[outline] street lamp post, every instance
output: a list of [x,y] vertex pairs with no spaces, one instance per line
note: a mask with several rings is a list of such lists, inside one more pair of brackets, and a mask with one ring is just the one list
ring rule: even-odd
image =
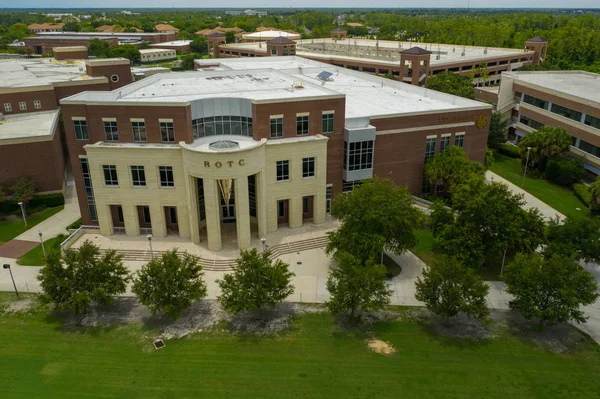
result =
[[503,271],[505,262],[505,260],[507,249],[505,248],[504,250],[502,262],[501,269],[500,277],[501,276],[503,275]]
[[150,252],[151,252],[151,257],[153,258],[152,240],[152,234],[147,234],[147,236],[146,236],[148,240]]
[[264,253],[266,249],[266,239],[265,237],[261,237],[260,240],[261,241],[263,250],[261,251]]
[[42,231],[38,229],[38,233],[39,235],[42,248],[44,257],[45,260],[47,256],[46,253],[45,248],[43,240],[43,236]]
[[8,269],[10,274],[17,297],[19,297],[19,295],[14,278],[12,272],[10,265],[11,264],[4,264],[3,267],[4,269]]
[[24,204],[21,200],[21,202],[18,202],[19,207],[20,206],[25,227],[27,227],[27,223],[26,216],[24,208]]
[[526,162],[524,170],[523,178],[521,187],[523,188],[524,186],[525,179],[527,171],[528,163],[531,147],[527,147],[527,155]]

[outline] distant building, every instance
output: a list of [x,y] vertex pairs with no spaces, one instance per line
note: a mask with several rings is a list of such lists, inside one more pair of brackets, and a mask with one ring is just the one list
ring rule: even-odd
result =
[[253,15],[262,16],[266,16],[268,13],[265,11],[258,11],[256,10],[248,9],[243,11],[239,10],[235,10],[225,11],[225,15],[238,16],[244,15],[251,16],[255,16]]
[[139,50],[141,55],[141,62],[143,63],[164,61],[177,59],[176,50],[172,49],[153,48],[151,49],[143,49]]
[[176,35],[181,31],[177,28],[176,28],[169,24],[156,24],[155,27],[156,32],[163,33],[176,34]]
[[190,46],[191,40],[179,40],[175,41],[165,42],[160,43],[150,44],[150,48],[165,49],[173,50],[179,53],[187,53],[192,51]]
[[34,24],[28,25],[28,30],[29,28],[30,33],[49,32],[62,32],[63,26],[64,28],[64,23],[44,23],[42,24]]

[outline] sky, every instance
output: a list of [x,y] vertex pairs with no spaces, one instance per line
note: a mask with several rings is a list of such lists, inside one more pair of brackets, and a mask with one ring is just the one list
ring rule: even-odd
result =
[[[283,2],[277,0],[145,0],[127,0],[127,7],[148,7],[171,8],[185,7],[190,8],[229,7],[245,9],[249,8],[272,7],[280,7],[284,6],[306,8],[311,7],[315,8],[322,7],[361,8],[372,7],[388,7],[401,8],[406,7],[437,8],[446,7],[458,8],[467,7],[468,0],[421,0],[417,1],[401,0],[329,0],[325,2],[321,0],[288,0]],[[475,8],[575,8],[600,8],[600,0],[574,0],[570,1],[558,0],[470,0],[470,7]],[[120,0],[25,0],[14,1],[8,4],[10,0],[0,0],[0,7],[39,8],[123,8],[124,1]]]

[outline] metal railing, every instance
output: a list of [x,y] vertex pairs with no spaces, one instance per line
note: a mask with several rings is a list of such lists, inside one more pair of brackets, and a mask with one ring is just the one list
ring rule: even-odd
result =
[[65,250],[69,248],[73,243],[75,241],[87,232],[92,231],[99,231],[101,227],[97,226],[87,226],[83,225],[85,226],[81,226],[72,233],[60,244],[61,250]]

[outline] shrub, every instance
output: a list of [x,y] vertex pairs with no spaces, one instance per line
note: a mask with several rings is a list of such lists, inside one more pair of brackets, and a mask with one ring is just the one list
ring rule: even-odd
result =
[[80,228],[82,225],[82,220],[80,217],[79,219],[72,223],[68,226],[67,225],[67,230],[74,230]]
[[501,143],[503,144],[499,144],[498,149],[499,152],[504,155],[513,158],[519,158],[520,156],[518,147],[511,144],[505,143]]
[[591,201],[591,193],[589,188],[590,187],[586,185],[581,183],[577,183],[572,185],[572,189],[573,189],[575,194],[582,202],[588,206],[590,206],[589,205]]
[[52,194],[47,194],[34,196],[30,202],[29,206],[33,207],[44,206],[48,208],[57,206],[64,205],[65,201],[64,197],[62,193],[54,193]]
[[577,182],[582,177],[585,172],[584,165],[584,160],[580,157],[570,154],[564,154],[555,156],[549,159],[546,165],[545,174],[547,178],[554,181],[559,184],[567,186]]

